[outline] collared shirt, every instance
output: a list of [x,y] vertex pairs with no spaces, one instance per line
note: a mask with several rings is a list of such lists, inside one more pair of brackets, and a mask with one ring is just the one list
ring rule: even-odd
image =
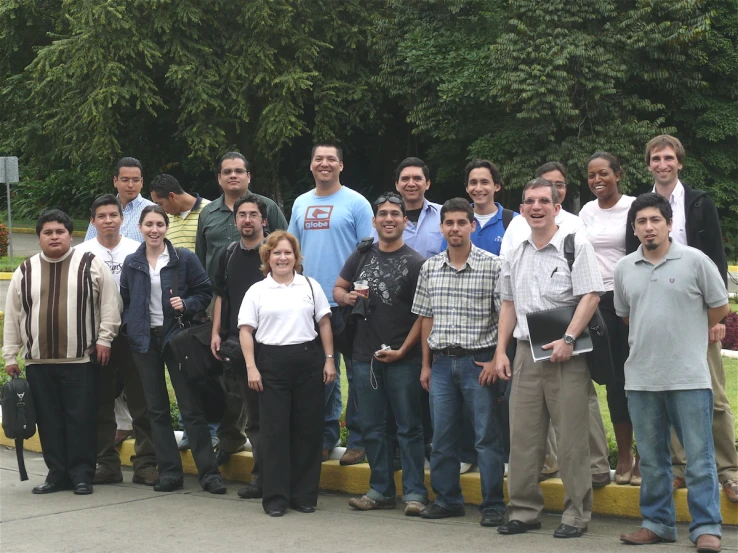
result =
[[[139,227],[139,220],[142,212],[145,207],[156,204],[146,199],[140,194],[127,204],[123,209],[123,222],[120,229],[120,233],[126,237],[135,240],[140,243],[144,241],[143,236],[140,232]],[[97,229],[90,223],[85,237],[85,241],[92,239],[97,237]]]
[[[524,216],[517,216],[513,218],[504,234],[501,245],[500,256],[506,256],[518,245],[530,237],[531,230]],[[559,228],[564,230],[567,235],[578,231],[585,226],[582,221],[578,216],[561,209],[559,213],[554,219]]]
[[513,337],[528,341],[529,335],[526,314],[577,304],[583,294],[605,291],[593,247],[580,231],[575,235],[575,260],[570,272],[563,249],[564,239],[570,233],[560,227],[547,245],[539,249],[533,244],[531,236],[504,258],[501,279],[501,299],[514,302],[517,319]]
[[[231,242],[241,239],[240,234],[236,227],[233,212],[225,203],[223,194],[220,197],[203,207],[199,217],[195,251],[198,258],[207,272],[211,282],[215,281],[219,257]],[[287,230],[287,222],[281,210],[273,200],[260,195],[254,194],[266,204],[267,212],[268,230],[272,231],[280,229]]]
[[197,231],[200,213],[204,207],[211,202],[196,194],[196,201],[191,210],[186,212],[173,215],[169,215],[170,222],[166,237],[168,238],[174,247],[184,247],[195,253]]
[[[441,205],[424,199],[423,207],[420,212],[419,218],[417,223],[412,223],[409,219],[403,233],[403,242],[408,246],[420,254],[427,259],[439,253],[444,249],[441,245],[444,237],[440,231],[440,215]],[[372,235],[376,244],[378,241],[378,237],[376,229],[372,229]]]
[[473,245],[464,267],[458,270],[450,262],[447,250],[426,261],[421,269],[411,312],[421,316],[433,318],[433,327],[427,342],[432,350],[437,350],[452,347],[459,347],[470,350],[477,350],[494,347],[497,343],[497,326],[501,302],[497,287],[501,269],[500,258]]
[[[503,214],[504,208],[499,202],[495,202],[497,210],[494,214],[481,216],[475,213],[476,228],[471,235],[471,240],[474,245],[495,255],[500,255],[502,239],[505,233]],[[441,245],[442,249],[447,249],[447,243],[444,237]],[[519,214],[513,211],[513,219],[510,223],[509,227]]]
[[[683,185],[679,179],[674,189],[668,199],[672,209],[672,228],[670,235],[677,243],[684,245],[688,245],[687,239],[686,228],[685,197],[685,190]],[[652,192],[657,193],[655,185]]]

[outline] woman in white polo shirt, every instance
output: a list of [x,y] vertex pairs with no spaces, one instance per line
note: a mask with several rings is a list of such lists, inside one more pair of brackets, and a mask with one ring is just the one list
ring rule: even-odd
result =
[[610,340],[616,381],[607,386],[607,400],[618,448],[618,460],[614,480],[618,484],[640,485],[640,473],[637,462],[632,456],[633,428],[629,415],[626,395],[624,389],[624,363],[628,356],[628,326],[616,315],[613,303],[613,277],[615,265],[626,254],[625,245],[628,211],[635,198],[622,193],[620,185],[623,170],[617,158],[607,152],[597,152],[588,161],[588,186],[596,198],[583,206],[579,215],[585,226],[587,238],[594,248],[606,292],[601,296],[599,306],[606,323]]
[[[315,280],[302,276],[302,258],[297,238],[286,231],[276,231],[268,236],[260,250],[264,280],[255,284],[247,291],[239,312],[240,341],[246,363],[249,388],[261,392],[260,410],[263,460],[261,477],[263,489],[262,505],[266,513],[272,516],[282,516],[288,507],[303,513],[314,513],[318,493],[321,468],[323,432],[324,385],[333,382],[336,377],[333,352],[333,338],[330,325],[330,305],[320,286]],[[255,356],[255,340],[258,344]]]

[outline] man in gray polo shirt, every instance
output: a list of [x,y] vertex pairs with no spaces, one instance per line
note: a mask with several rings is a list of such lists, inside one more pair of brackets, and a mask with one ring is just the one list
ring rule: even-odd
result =
[[636,545],[675,541],[677,537],[675,508],[672,493],[672,474],[669,449],[671,425],[673,426],[689,460],[686,471],[689,510],[692,520],[689,528],[690,540],[697,545],[697,552],[720,551],[721,519],[719,489],[712,434],[713,397],[710,374],[707,364],[708,331],[729,312],[727,292],[716,265],[700,251],[671,240],[668,235],[672,229],[672,209],[668,199],[656,193],[647,193],[638,197],[629,209],[628,220],[642,244],[637,250],[619,261],[614,272],[614,299],[616,311],[630,326],[629,340],[630,354],[625,364],[625,388],[628,398],[628,405],[641,458],[640,467],[643,480],[640,497],[640,507],[644,520],[639,531],[621,536],[623,542]]

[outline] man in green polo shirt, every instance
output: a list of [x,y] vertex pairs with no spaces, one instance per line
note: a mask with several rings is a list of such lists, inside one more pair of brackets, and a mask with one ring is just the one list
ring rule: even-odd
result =
[[[220,159],[217,178],[223,193],[220,197],[204,207],[200,214],[197,231],[196,254],[213,282],[217,269],[218,261],[222,253],[230,243],[240,239],[238,231],[233,223],[233,207],[236,201],[248,192],[251,178],[248,168],[248,162],[244,156],[237,152],[228,152]],[[267,206],[268,230],[287,229],[288,223],[283,213],[277,204],[269,198],[256,194]]]

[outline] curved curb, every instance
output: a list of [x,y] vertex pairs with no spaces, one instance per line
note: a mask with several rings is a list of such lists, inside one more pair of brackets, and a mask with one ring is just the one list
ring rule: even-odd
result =
[[[364,494],[369,488],[369,465],[365,463],[351,466],[340,466],[338,460],[329,460],[322,464],[320,486],[321,490],[356,495]],[[639,507],[640,487],[620,486],[613,483],[605,487],[593,491],[593,514],[632,518],[641,518]],[[250,473],[253,466],[253,459],[250,452],[241,452],[233,454],[227,463],[220,468],[225,480],[248,482],[252,479]],[[553,478],[540,483],[547,511],[562,512],[564,503],[564,488],[560,479]],[[478,505],[481,501],[480,476],[478,472],[461,474],[460,481],[466,503]],[[738,504],[730,503],[721,490],[721,509],[724,525],[738,525]],[[691,520],[687,505],[687,489],[680,489],[674,493],[677,521],[686,522]],[[130,456],[134,454],[134,440],[127,440],[120,447],[121,463],[126,466],[131,466]],[[190,451],[180,453],[184,471],[190,474],[198,474]],[[25,441],[25,449],[29,451],[41,452],[38,434],[30,439]],[[430,493],[430,498],[434,498],[430,484],[430,473],[426,468],[425,481]],[[395,472],[395,480],[398,491],[402,489],[401,472]],[[0,444],[13,448],[14,442],[1,435]],[[507,503],[507,488],[505,484],[505,499]]]

